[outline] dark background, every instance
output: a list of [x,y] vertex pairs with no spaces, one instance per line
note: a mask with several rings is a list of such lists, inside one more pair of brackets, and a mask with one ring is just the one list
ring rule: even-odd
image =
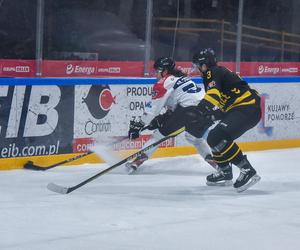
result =
[[[43,58],[62,60],[66,59],[89,60],[143,60],[145,47],[145,32],[147,0],[45,0],[44,19]],[[235,33],[237,29],[236,25],[238,16],[238,0],[153,0],[152,46],[151,51],[151,58],[171,55],[177,60],[190,60],[193,53],[203,47],[211,47],[215,49],[219,58],[224,61],[235,61],[236,38]],[[299,61],[300,49],[300,4],[298,0],[244,0],[244,7],[243,24],[254,26],[261,29],[249,29],[243,28],[243,34],[247,34],[242,41],[242,61]],[[0,0],[0,59],[35,59],[37,0]],[[174,29],[176,22],[158,20],[162,17],[176,17],[178,12],[180,18],[207,19],[213,19],[219,21],[210,23],[204,22],[178,22],[177,27],[183,29],[189,28],[204,29],[204,31],[192,31],[177,30],[175,39]],[[225,29],[228,33],[224,34],[224,40],[221,39],[221,20],[226,21]],[[284,32],[299,35],[297,36],[283,36]],[[162,27],[169,27],[171,30],[163,30]],[[286,43],[282,45],[283,38]]]

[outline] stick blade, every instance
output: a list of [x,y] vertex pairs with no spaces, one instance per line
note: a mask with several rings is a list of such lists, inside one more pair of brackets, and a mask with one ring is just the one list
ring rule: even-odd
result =
[[61,194],[65,194],[69,193],[69,188],[58,185],[54,183],[50,183],[47,185],[47,189],[53,192],[59,193]]
[[46,168],[35,165],[32,161],[29,161],[25,163],[23,167],[25,169],[29,170],[44,171],[46,170]]

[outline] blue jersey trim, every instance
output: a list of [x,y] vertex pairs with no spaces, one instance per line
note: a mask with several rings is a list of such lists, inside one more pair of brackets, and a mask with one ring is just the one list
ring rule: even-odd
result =
[[[95,85],[99,84],[106,85],[114,85],[114,84],[118,85],[141,84],[154,84],[157,80],[154,78],[0,78],[0,85],[13,85],[11,86],[20,85]],[[300,76],[296,76],[290,77],[244,77],[243,79],[249,83],[252,84],[265,83],[263,84],[270,83],[270,84],[277,83],[300,83]],[[191,78],[197,83],[202,83],[202,78],[198,77]]]
[[[285,76],[283,77],[242,77],[245,81],[252,84],[261,83],[300,83],[300,76]],[[194,78],[193,78],[197,83],[201,83],[203,82],[201,78],[200,77],[196,77]]]

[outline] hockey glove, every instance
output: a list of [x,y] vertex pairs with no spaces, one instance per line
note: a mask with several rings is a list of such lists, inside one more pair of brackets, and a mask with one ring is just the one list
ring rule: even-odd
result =
[[149,126],[147,126],[148,130],[153,130],[157,129],[162,128],[165,123],[170,116],[172,115],[173,111],[170,110],[166,111],[166,113],[162,114],[161,114],[157,116],[150,122]]
[[163,116],[161,115],[159,115],[155,117],[150,123],[148,127],[148,130],[154,130],[162,127],[163,121]]
[[198,105],[200,114],[204,117],[206,117],[204,118],[213,122],[217,120],[221,120],[223,116],[223,112],[217,107],[212,104],[206,100],[204,99],[202,99]]
[[200,113],[204,116],[212,113],[213,111],[214,105],[207,101],[208,100],[202,99],[198,105]]
[[128,133],[128,137],[130,140],[133,139],[137,139],[140,135],[141,130],[143,129],[145,124],[141,121],[135,122],[137,121],[130,121],[129,131]]

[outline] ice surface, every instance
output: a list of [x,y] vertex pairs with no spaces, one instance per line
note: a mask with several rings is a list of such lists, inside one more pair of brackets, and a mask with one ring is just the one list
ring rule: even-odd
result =
[[[42,172],[24,170],[0,171],[0,249],[41,250],[139,250],[208,250],[212,249],[231,250],[257,249],[268,250],[295,250],[300,248],[300,148],[294,149],[266,151],[248,153],[248,157],[262,177],[261,182],[243,193],[236,193],[232,187],[209,187],[205,185],[205,176],[213,170],[198,156],[193,156],[148,160],[136,175],[126,175],[122,166],[67,195],[56,194],[45,188],[50,181],[65,186],[74,185],[104,169],[108,165],[87,165],[83,167],[61,167]],[[237,177],[238,172],[235,168],[234,176]]]

